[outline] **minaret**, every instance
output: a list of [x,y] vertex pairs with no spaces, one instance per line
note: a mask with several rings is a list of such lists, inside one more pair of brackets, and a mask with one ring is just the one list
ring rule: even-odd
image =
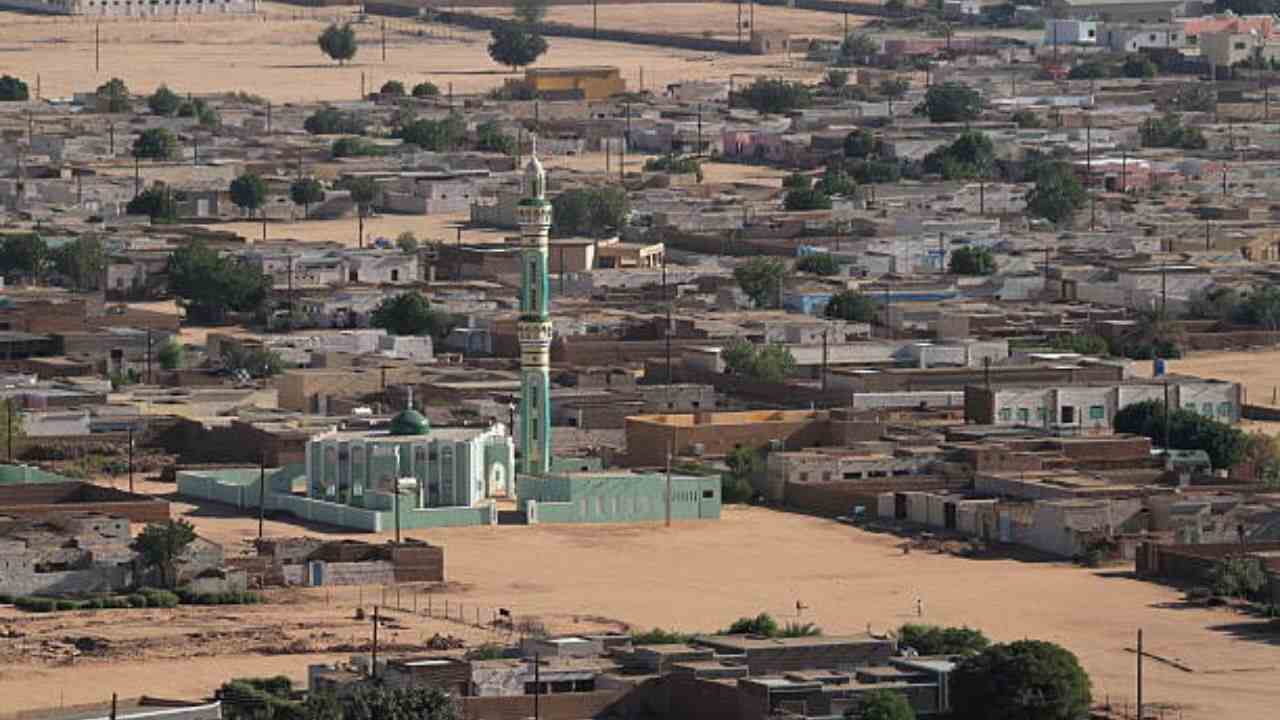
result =
[[524,198],[519,202],[517,213],[521,234],[521,289],[519,307],[518,337],[521,351],[520,472],[532,474],[546,474],[550,467],[551,444],[550,440],[549,363],[552,328],[548,311],[548,239],[552,215],[551,205],[545,198],[546,180],[545,171],[537,158],[535,138],[530,160],[524,171],[523,188]]

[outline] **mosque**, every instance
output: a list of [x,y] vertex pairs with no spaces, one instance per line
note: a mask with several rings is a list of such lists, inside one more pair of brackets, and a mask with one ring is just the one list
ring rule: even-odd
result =
[[337,430],[316,435],[306,443],[305,465],[282,468],[268,475],[266,488],[258,489],[259,471],[191,471],[178,473],[179,493],[255,508],[258,504],[314,521],[352,529],[374,531],[498,523],[498,501],[513,499],[526,523],[636,522],[719,518],[721,501],[719,477],[595,470],[578,459],[559,461],[552,456],[549,369],[552,338],[548,273],[548,243],[553,209],[546,197],[546,175],[535,148],[521,180],[524,196],[519,205],[521,279],[518,326],[521,391],[516,432],[499,422],[483,428],[432,428],[426,418],[411,408],[397,414],[385,429],[353,431]]

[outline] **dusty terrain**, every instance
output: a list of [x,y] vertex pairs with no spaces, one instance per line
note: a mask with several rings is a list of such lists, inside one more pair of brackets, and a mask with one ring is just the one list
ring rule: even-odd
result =
[[[1145,628],[1147,651],[1192,668],[1190,672],[1154,660],[1146,665],[1146,699],[1179,705],[1186,718],[1256,718],[1270,714],[1280,679],[1279,633],[1257,634],[1257,622],[1229,611],[1184,608],[1175,590],[1130,579],[1126,572],[1085,570],[1065,564],[1000,559],[970,560],[924,552],[901,555],[896,537],[867,532],[826,520],[768,510],[732,508],[720,522],[661,526],[483,527],[409,533],[445,545],[449,586],[432,594],[437,615],[444,600],[463,604],[469,624],[477,607],[485,620],[498,607],[509,607],[520,617],[536,617],[553,630],[663,626],[689,631],[715,630],[738,616],[766,610],[782,618],[794,617],[797,600],[807,606],[803,616],[833,633],[885,630],[914,619],[916,596],[923,598],[925,621],[979,627],[999,641],[1033,636],[1060,642],[1077,653],[1092,676],[1097,697],[1120,702],[1134,695],[1132,645],[1136,628]],[[371,605],[379,588],[274,591],[272,605],[167,611],[115,611],[34,618],[9,609],[0,610],[0,623],[26,635],[0,654],[0,694],[10,711],[62,701],[71,704],[97,700],[107,687],[123,695],[199,696],[230,675],[285,673],[301,680],[307,663],[345,658],[369,627],[352,619],[356,604]],[[204,534],[241,553],[257,531],[256,519],[229,517],[226,508],[175,503],[175,512],[189,517]],[[421,642],[435,633],[452,634],[474,643],[498,636],[495,631],[437,619],[399,617],[397,643]],[[69,660],[65,638],[105,637],[106,648]],[[267,521],[267,535],[304,533],[296,525]],[[141,483],[148,491],[172,491],[172,485]],[[412,609],[412,596],[406,589],[399,604]]]
[[[66,97],[77,91],[89,91],[112,77],[122,78],[134,93],[148,93],[164,82],[179,92],[249,92],[280,103],[358,99],[362,78],[370,91],[392,78],[410,85],[427,79],[446,89],[451,82],[456,93],[482,92],[499,86],[513,74],[487,57],[488,33],[398,19],[388,21],[387,61],[381,60],[381,25],[376,20],[356,26],[360,49],[353,61],[341,67],[326,58],[316,45],[316,37],[344,8],[313,9],[264,3],[264,17],[116,19],[101,24],[101,71],[94,71],[94,24],[83,20],[0,12],[5,31],[0,40],[0,70],[34,80],[38,74],[43,97]],[[728,78],[732,72],[814,78],[818,70],[780,56],[731,56],[654,47],[550,37],[550,50],[534,67],[611,64],[620,67],[629,84],[638,85],[642,67],[645,87],[652,90],[683,79]],[[696,11],[688,22],[716,26],[728,6],[710,5]],[[802,22],[814,13],[786,11]]]

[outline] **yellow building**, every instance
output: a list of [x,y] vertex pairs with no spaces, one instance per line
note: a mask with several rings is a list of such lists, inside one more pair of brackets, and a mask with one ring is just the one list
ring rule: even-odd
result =
[[611,96],[626,92],[626,84],[618,67],[608,66],[582,66],[584,67],[527,69],[524,82],[528,87],[541,96],[564,96],[592,101],[605,99]]

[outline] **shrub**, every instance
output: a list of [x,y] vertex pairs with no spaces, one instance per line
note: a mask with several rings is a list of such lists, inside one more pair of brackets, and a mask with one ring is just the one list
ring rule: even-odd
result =
[[154,589],[144,589],[139,593],[145,597],[149,607],[164,608],[169,608],[176,607],[180,601],[179,596],[170,591]]
[[79,601],[62,599],[54,601],[54,609],[58,611],[71,611],[81,609],[84,605]]
[[766,637],[776,637],[779,632],[779,627],[775,619],[767,613],[761,613],[754,617],[743,617],[733,622],[723,634],[745,634],[758,635]]
[[822,636],[822,629],[813,623],[787,622],[779,634],[779,637],[789,638]]
[[822,276],[829,276],[837,274],[840,270],[840,266],[838,262],[832,255],[816,253],[800,258],[797,262],[796,269],[802,272],[810,273]]
[[898,630],[899,644],[913,649],[921,655],[943,655],[972,654],[982,651],[990,645],[990,641],[981,631],[963,627],[943,627],[920,624],[905,624]]
[[126,599],[130,607],[135,608],[146,608],[148,604],[146,596],[139,593],[135,593],[127,596]]
[[2,593],[0,593],[0,604],[12,604],[14,599],[11,595]]
[[53,612],[56,608],[56,604],[54,600],[46,598],[36,597],[20,597],[15,599],[14,603],[17,608],[30,612],[44,613]]
[[1226,557],[1218,560],[1208,574],[1206,579],[1216,595],[1223,597],[1251,598],[1259,594],[1266,585],[1267,578],[1260,559],[1238,555],[1237,557]]
[[692,639],[692,635],[656,628],[643,632],[633,632],[631,638],[632,644],[639,645],[685,644]]
[[425,81],[415,85],[412,90],[413,97],[417,98],[436,97],[440,95],[440,88],[433,83]]

